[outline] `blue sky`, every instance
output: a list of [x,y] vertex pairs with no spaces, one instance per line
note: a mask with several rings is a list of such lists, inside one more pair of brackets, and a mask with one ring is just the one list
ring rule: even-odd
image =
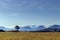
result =
[[40,25],[38,24],[43,25],[47,26],[46,25],[60,24],[60,0],[0,0],[0,26],[13,27],[16,25],[20,25],[18,26],[23,25],[30,25],[34,24],[35,25]]

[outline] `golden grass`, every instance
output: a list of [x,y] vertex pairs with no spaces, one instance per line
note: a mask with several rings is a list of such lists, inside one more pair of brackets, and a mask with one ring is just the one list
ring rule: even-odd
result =
[[60,33],[58,32],[0,32],[0,40],[60,40]]

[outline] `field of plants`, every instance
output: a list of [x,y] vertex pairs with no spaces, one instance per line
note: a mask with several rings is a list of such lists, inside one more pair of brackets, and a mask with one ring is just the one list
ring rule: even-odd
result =
[[0,32],[0,40],[60,40],[60,33],[58,32]]

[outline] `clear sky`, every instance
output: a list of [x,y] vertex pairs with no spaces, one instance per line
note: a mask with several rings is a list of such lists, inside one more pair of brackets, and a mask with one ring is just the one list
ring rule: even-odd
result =
[[32,24],[37,25],[41,24],[39,25],[49,25],[56,24],[60,24],[60,0],[0,0],[0,26],[13,27],[16,25],[31,25]]

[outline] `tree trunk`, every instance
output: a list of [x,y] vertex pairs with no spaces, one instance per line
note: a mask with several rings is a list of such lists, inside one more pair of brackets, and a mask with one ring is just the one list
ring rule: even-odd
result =
[[17,31],[18,32],[19,32],[18,28]]

